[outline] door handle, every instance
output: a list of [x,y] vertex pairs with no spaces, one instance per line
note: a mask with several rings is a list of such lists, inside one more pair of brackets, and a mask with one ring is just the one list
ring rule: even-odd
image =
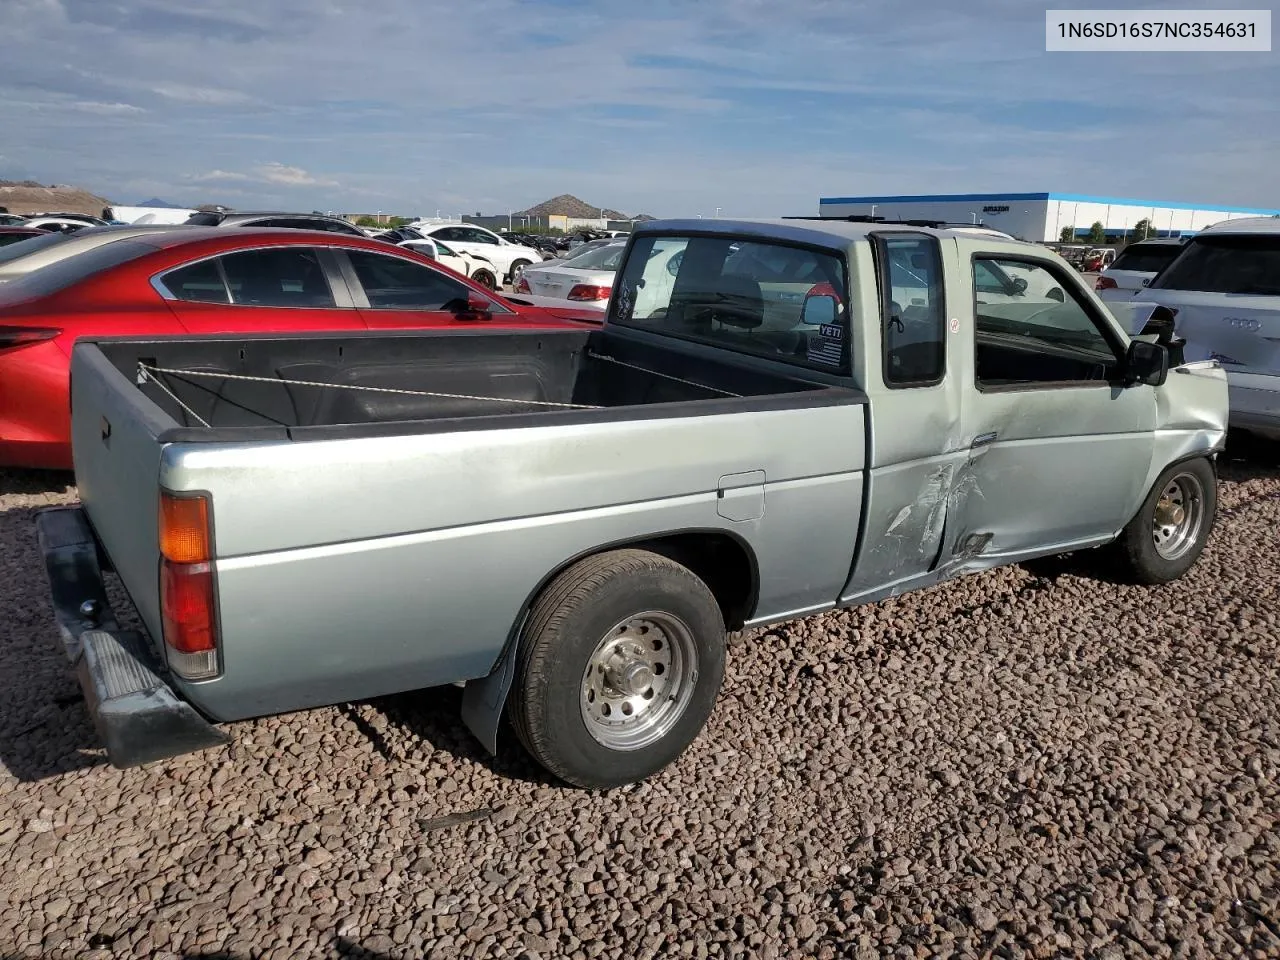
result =
[[976,436],[972,442],[971,447],[974,449],[989,445],[997,440],[998,436],[998,432],[990,432]]

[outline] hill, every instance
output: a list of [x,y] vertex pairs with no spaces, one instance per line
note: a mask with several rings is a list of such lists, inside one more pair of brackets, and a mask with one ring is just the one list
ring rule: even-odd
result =
[[634,217],[611,208],[604,208],[590,204],[572,195],[565,194],[553,198],[519,212],[514,215],[534,217],[564,216],[576,219],[594,219],[602,217],[613,220],[650,220],[655,218],[645,214],[639,214]]
[[46,186],[30,180],[22,181],[0,180],[0,207],[6,207],[10,213],[23,214],[46,212],[64,212],[100,216],[104,208],[110,205],[106,199],[74,186],[64,185]]

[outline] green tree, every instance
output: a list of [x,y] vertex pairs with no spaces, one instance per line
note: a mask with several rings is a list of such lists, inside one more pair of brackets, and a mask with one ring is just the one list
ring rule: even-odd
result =
[[1134,226],[1127,238],[1129,242],[1134,242],[1146,239],[1152,232],[1152,228],[1149,220],[1144,218],[1138,221]]
[[1095,221],[1092,225],[1089,232],[1088,237],[1089,242],[1095,244],[1101,244],[1105,242],[1106,236],[1104,225],[1099,221]]
[[1075,238],[1075,226],[1068,226],[1061,229],[1060,234],[1060,242],[1067,243],[1072,242]]

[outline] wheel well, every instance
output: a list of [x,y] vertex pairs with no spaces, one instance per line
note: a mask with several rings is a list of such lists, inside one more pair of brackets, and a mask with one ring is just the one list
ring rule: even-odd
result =
[[718,601],[727,628],[730,632],[740,629],[753,611],[757,598],[757,572],[754,558],[747,547],[734,537],[725,533],[708,531],[676,534],[650,539],[626,545],[660,554],[686,566],[706,584]]

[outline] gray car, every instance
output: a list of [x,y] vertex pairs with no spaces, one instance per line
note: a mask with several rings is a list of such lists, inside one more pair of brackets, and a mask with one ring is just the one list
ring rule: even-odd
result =
[[276,211],[238,211],[228,212],[212,211],[206,212],[202,211],[194,214],[186,220],[187,225],[227,227],[272,227],[316,230],[365,237],[364,231],[342,218],[323,215]]
[[[639,225],[622,258],[604,326],[502,330],[503,306],[467,306],[467,329],[396,331],[396,314],[433,295],[424,271],[332,271],[368,304],[369,333],[79,340],[71,360],[72,443],[82,506],[45,511],[38,521],[59,626],[112,762],[123,767],[226,742],[222,722],[463,682],[462,719],[491,751],[504,722],[544,768],[570,783],[604,789],[648,777],[676,759],[704,727],[724,676],[728,633],[882,599],[980,571],[1056,553],[1106,554],[1133,583],[1166,583],[1184,575],[1199,558],[1217,515],[1215,456],[1223,444],[1228,410],[1226,374],[1216,362],[1183,364],[1166,315],[1132,337],[1066,262],[1040,245],[896,223],[673,220]],[[103,591],[99,557],[109,559],[135,605],[146,635],[122,629]],[[994,268],[1019,278],[997,297],[974,295]],[[196,278],[184,266],[152,279],[175,291]]]

